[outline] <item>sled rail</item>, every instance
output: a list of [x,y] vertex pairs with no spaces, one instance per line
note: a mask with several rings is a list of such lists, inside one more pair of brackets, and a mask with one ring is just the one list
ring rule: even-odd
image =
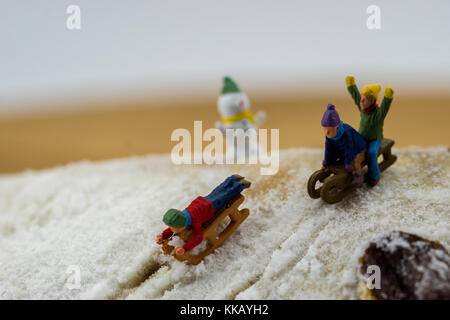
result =
[[[339,202],[346,196],[356,189],[356,187],[351,185],[352,175],[347,172],[344,165],[331,165],[314,172],[309,179],[307,185],[308,193],[312,199],[320,198],[324,201],[331,204]],[[395,142],[390,139],[383,139],[378,152],[378,156],[382,155],[382,160],[379,164],[380,173],[389,167],[397,160],[397,156],[392,154],[391,150]],[[362,168],[362,172],[365,176],[368,170],[367,161],[365,159],[361,164]],[[316,186],[317,182],[324,183],[318,189]]]
[[[198,265],[203,259],[203,258],[212,253],[216,248],[220,247],[223,243],[249,215],[249,209],[245,208],[240,210],[238,208],[244,200],[244,196],[240,195],[232,201],[227,206],[216,213],[212,219],[211,219],[202,226],[203,230],[203,239],[207,240],[208,244],[206,249],[197,255],[192,255],[190,251],[186,252],[182,255],[173,255],[178,261],[186,261],[187,264]],[[185,243],[192,238],[192,230],[185,230],[178,235]],[[162,245],[163,251],[167,254],[172,254],[174,247],[169,245],[170,239],[166,239]],[[216,231],[217,228],[228,216],[231,220],[224,230],[218,233]]]

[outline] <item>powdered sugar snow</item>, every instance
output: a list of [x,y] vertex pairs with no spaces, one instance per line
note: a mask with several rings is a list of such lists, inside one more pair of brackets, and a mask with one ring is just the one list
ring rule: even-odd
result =
[[[275,176],[259,176],[259,166],[239,165],[225,166],[173,166],[168,155],[139,157],[93,163],[82,162],[42,171],[0,177],[0,298],[7,299],[149,298],[176,299],[292,299],[319,298],[344,299],[358,298],[358,259],[369,242],[389,230],[401,230],[439,241],[448,248],[450,244],[450,155],[445,148],[419,149],[395,149],[399,161],[383,173],[379,184],[371,189],[364,187],[337,204],[331,205],[310,198],[306,191],[306,183],[311,173],[320,167],[324,150],[292,149],[280,152],[280,170]],[[239,173],[252,182],[252,186],[243,193],[247,198],[242,206],[250,208],[250,215],[222,246],[196,266],[188,266],[163,253],[155,238],[165,227],[161,216],[170,207],[184,209],[197,195],[205,195],[232,173]]]

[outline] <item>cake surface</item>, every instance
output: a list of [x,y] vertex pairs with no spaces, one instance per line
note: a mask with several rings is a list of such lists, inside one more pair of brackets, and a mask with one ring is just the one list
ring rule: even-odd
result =
[[[448,250],[450,243],[450,155],[446,148],[412,149],[393,149],[398,158],[397,163],[382,173],[380,183],[372,189],[365,186],[335,205],[312,199],[307,195],[306,184],[311,173],[320,167],[324,151],[317,149],[293,149],[281,151],[279,173],[273,176],[259,176],[259,167],[250,165],[176,166],[171,163],[169,155],[154,155],[99,162],[81,162],[47,170],[0,177],[0,298],[5,299],[234,299],[359,299],[359,259],[371,241],[392,230],[400,230],[439,242]],[[155,236],[164,229],[161,216],[169,207],[184,209],[197,195],[206,195],[227,176],[237,172],[253,183],[243,194],[247,198],[242,206],[250,209],[250,216],[224,244],[197,266],[187,266],[164,254],[155,241]],[[80,289],[69,288],[68,282],[74,269],[79,269]]]
[[[371,288],[370,292],[376,299],[415,300],[435,300],[450,299],[450,254],[439,242],[433,241],[411,234],[400,231],[394,231],[383,235],[370,243],[363,256],[360,270],[364,283],[368,283]],[[373,274],[366,271],[375,266],[379,268],[379,282],[374,286],[375,280],[367,278]]]

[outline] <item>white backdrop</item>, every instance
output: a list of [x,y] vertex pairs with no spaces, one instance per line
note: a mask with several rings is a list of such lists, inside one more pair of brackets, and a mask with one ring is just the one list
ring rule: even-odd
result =
[[[349,0],[345,1],[279,1],[257,0],[249,1],[171,0],[167,1],[45,0],[32,1],[18,0],[2,0],[0,15],[1,52],[0,57],[0,110],[5,111],[31,101],[30,108],[38,102],[54,99],[77,99],[95,96],[133,94],[160,95],[169,92],[201,92],[220,89],[220,78],[226,73],[236,77],[246,88],[282,90],[287,87],[307,90],[325,84],[341,91],[344,76],[348,73],[355,74],[360,81],[389,81],[391,86],[417,88],[423,85],[434,89],[448,87],[450,83],[450,0],[422,1]],[[81,30],[66,29],[67,7],[73,3],[81,7]],[[381,30],[370,30],[366,27],[367,7],[376,3],[381,9]]]

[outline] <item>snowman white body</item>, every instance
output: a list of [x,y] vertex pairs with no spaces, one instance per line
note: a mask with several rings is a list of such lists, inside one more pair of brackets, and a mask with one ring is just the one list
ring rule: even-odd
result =
[[[220,95],[217,104],[218,110],[222,118],[222,121],[216,121],[216,127],[226,136],[226,129],[236,130],[241,128],[244,132],[250,129],[257,130],[265,118],[265,113],[261,111],[256,114],[252,119],[244,115],[246,113],[251,115],[250,110],[250,102],[247,95],[242,92],[238,92],[234,93],[229,93]],[[257,142],[253,143],[247,139],[246,140],[245,147],[240,149],[233,137],[233,141],[227,141],[227,145],[234,145],[234,151],[227,148],[226,155],[228,160],[231,156],[235,160],[250,157],[257,156],[259,147]],[[235,135],[239,133],[235,131]]]

